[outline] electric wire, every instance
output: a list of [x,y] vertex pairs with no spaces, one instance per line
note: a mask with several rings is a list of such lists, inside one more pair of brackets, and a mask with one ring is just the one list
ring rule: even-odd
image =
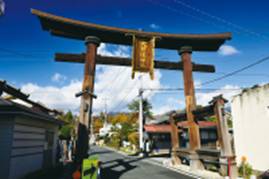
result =
[[207,12],[191,5],[180,0],[174,0],[174,2],[183,6],[186,8],[187,8],[202,15],[206,16],[210,18],[220,22],[226,25],[234,28],[245,33],[256,36],[256,37],[263,38],[268,40],[269,38],[269,37],[266,36],[260,33],[253,31],[241,26],[241,25],[236,24],[229,21],[225,19],[220,17]]
[[[137,85],[138,81],[137,79],[133,86],[132,90],[126,93],[126,94],[118,104],[110,110],[111,112],[117,110],[118,110],[119,106],[120,108],[122,104],[126,99],[132,92],[134,89],[137,89],[135,88],[133,88]],[[134,98],[135,99],[137,96]]]
[[239,69],[226,74],[227,75],[224,75],[220,77],[206,81],[200,84],[202,85],[199,86],[202,86],[210,84],[224,79],[239,73],[253,67],[266,61],[269,60],[269,56],[267,56],[265,57],[260,59],[250,64]]

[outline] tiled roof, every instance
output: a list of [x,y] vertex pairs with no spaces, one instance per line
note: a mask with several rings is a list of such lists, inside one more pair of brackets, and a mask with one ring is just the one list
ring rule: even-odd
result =
[[169,125],[145,125],[144,128],[146,132],[150,132],[153,133],[157,132],[164,133],[169,133],[171,130],[171,126]]
[[[155,124],[151,124],[149,125],[145,125],[144,128],[146,132],[155,133],[155,132],[162,133],[166,133],[171,132],[171,126],[168,124],[160,124],[162,125]],[[207,121],[199,121],[198,123],[200,128],[213,127],[217,126],[215,122]],[[177,126],[178,125],[180,127],[187,128],[188,126],[188,121],[184,121],[182,122],[178,122]]]
[[13,102],[14,101],[6,100],[0,97],[0,114],[14,114],[31,116],[35,118],[35,119],[44,120],[48,122],[50,122],[58,124],[63,124],[63,122],[50,115],[40,111],[35,110],[32,108],[30,108],[21,104]]
[[[216,123],[215,122],[207,121],[198,121],[199,128],[200,127],[211,127],[216,126]],[[183,128],[188,127],[188,121],[181,121],[183,122],[179,122],[176,124],[180,127],[185,127]]]

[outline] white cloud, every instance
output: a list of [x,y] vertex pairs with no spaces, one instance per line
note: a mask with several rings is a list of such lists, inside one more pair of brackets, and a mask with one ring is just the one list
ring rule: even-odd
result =
[[150,27],[151,28],[155,30],[159,29],[160,27],[160,26],[154,23],[153,23],[149,25]]
[[[97,94],[98,98],[94,100],[93,107],[94,113],[104,111],[105,104],[104,99],[107,98],[107,106],[109,110],[118,111],[126,110],[126,104],[137,96],[140,85],[138,78],[138,74],[136,74],[136,78],[132,80],[131,77],[131,67],[106,66],[102,66],[98,66],[99,69],[102,68],[102,70],[97,70],[95,86],[95,94]],[[75,93],[81,91],[82,81],[76,80],[72,80],[69,84],[59,87],[51,85],[45,86],[41,86],[37,84],[31,83],[24,84],[21,88],[23,92],[30,94],[30,98],[36,101],[39,101],[48,106],[52,108],[60,109],[65,110],[71,110],[77,113],[79,108],[80,103],[80,99],[75,97]],[[129,56],[129,48],[122,46],[118,46],[112,53],[105,44],[101,44],[98,50],[98,53],[104,55],[116,56],[120,56],[124,57]],[[155,70],[155,80],[150,80],[149,74],[142,74],[143,88],[159,88],[162,86],[160,81],[162,76],[159,70]],[[155,93],[147,90],[144,94],[145,97],[151,98]]]
[[236,95],[237,94],[241,91],[239,86],[227,85],[225,85],[225,86],[218,90],[216,90],[211,92],[207,92],[201,93],[203,92],[197,92],[196,95],[197,104],[202,105],[208,105],[208,102],[212,100],[212,98],[221,94],[223,94],[223,97],[228,100],[230,101],[232,96]]
[[218,55],[219,54],[223,56],[228,56],[236,54],[240,53],[239,52],[235,47],[228,45],[222,45],[218,51]]
[[[101,43],[101,44],[98,48],[98,49],[97,53],[101,55],[110,56],[125,57],[129,57],[130,55],[130,48],[126,46],[121,45],[115,46],[109,45],[111,46],[106,45],[105,43]],[[109,47],[113,48],[114,47],[113,51],[108,49]]]
[[50,107],[51,108],[76,111],[78,109],[79,105],[79,99],[75,97],[75,93],[79,92],[81,89],[82,84],[81,81],[74,81],[76,80],[72,81],[67,85],[62,87],[48,86],[40,86],[36,84],[30,83],[28,83],[22,86],[22,91],[28,94],[30,94],[30,99],[40,102]]
[[55,73],[51,78],[52,81],[55,82],[62,82],[66,80],[67,78],[67,77],[59,73]]
[[[138,91],[140,87],[140,82],[138,77],[132,80],[131,77],[131,68],[121,67],[104,67],[104,72],[98,75],[97,78],[96,86],[95,90],[98,96],[98,99],[94,101],[94,105],[96,110],[100,110],[104,109],[104,98],[108,99],[107,101],[107,105],[110,111],[124,111],[126,108],[126,104],[132,100],[138,95]],[[161,80],[161,74],[157,69],[155,72],[155,80],[150,80],[149,74],[142,74],[143,88],[161,88],[160,78]],[[149,91],[145,91],[144,96],[150,98],[156,93]],[[138,76],[138,74],[135,75]]]
[[202,83],[201,80],[195,80],[194,83],[194,87],[197,88],[201,88],[202,87]]
[[160,106],[155,106],[153,103],[153,113],[154,115],[158,115],[166,113],[170,111],[175,110],[181,109],[183,108],[185,104],[183,100],[185,99],[182,100],[178,97],[174,98],[176,97],[168,97],[170,98],[166,98],[161,104],[158,105]]

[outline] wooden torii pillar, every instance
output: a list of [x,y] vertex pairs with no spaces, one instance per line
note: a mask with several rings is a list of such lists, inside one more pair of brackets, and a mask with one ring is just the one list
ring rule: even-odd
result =
[[192,169],[202,169],[204,168],[202,164],[199,159],[198,155],[196,154],[195,150],[200,148],[200,136],[199,127],[198,123],[195,122],[193,113],[192,112],[196,107],[196,102],[194,88],[193,74],[192,73],[193,70],[191,58],[192,51],[192,47],[186,46],[180,49],[179,53],[181,56],[181,58],[183,65],[184,89],[186,108],[186,112],[188,124],[189,128],[188,127],[189,133],[189,140],[191,153],[190,156],[191,162],[190,160],[190,165]]
[[220,172],[223,176],[227,176],[228,175],[231,179],[235,179],[237,176],[237,169],[235,157],[234,153],[232,149],[232,145],[231,138],[229,132],[228,122],[226,118],[224,116],[224,106],[228,101],[221,96],[223,95],[219,95],[219,96],[214,97],[212,101],[209,102],[214,106],[214,112],[217,119],[217,129],[218,139],[220,146],[220,152],[221,156],[220,161]]
[[77,162],[81,162],[84,158],[88,157],[89,141],[89,132],[91,135],[91,131],[89,127],[91,126],[92,108],[93,99],[94,85],[95,69],[96,65],[96,61],[97,47],[99,46],[100,42],[99,38],[92,36],[88,36],[85,40],[87,51],[85,59],[84,70],[84,78],[82,86],[81,98],[80,113],[79,119],[78,132],[77,130],[78,136],[76,150],[76,160]]

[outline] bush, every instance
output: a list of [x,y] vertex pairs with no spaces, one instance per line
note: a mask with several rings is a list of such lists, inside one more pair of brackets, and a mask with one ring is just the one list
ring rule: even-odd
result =
[[137,132],[133,132],[128,135],[128,140],[129,142],[137,147],[138,147],[139,143],[139,134]]
[[108,145],[114,148],[119,149],[121,144],[120,135],[117,133],[114,134],[113,133],[108,143]]
[[251,174],[252,176],[253,171],[252,166],[247,162],[245,158],[242,158],[242,159],[241,163],[239,167],[239,171],[237,172],[239,172],[239,176],[242,177],[247,178],[245,179],[250,179]]

